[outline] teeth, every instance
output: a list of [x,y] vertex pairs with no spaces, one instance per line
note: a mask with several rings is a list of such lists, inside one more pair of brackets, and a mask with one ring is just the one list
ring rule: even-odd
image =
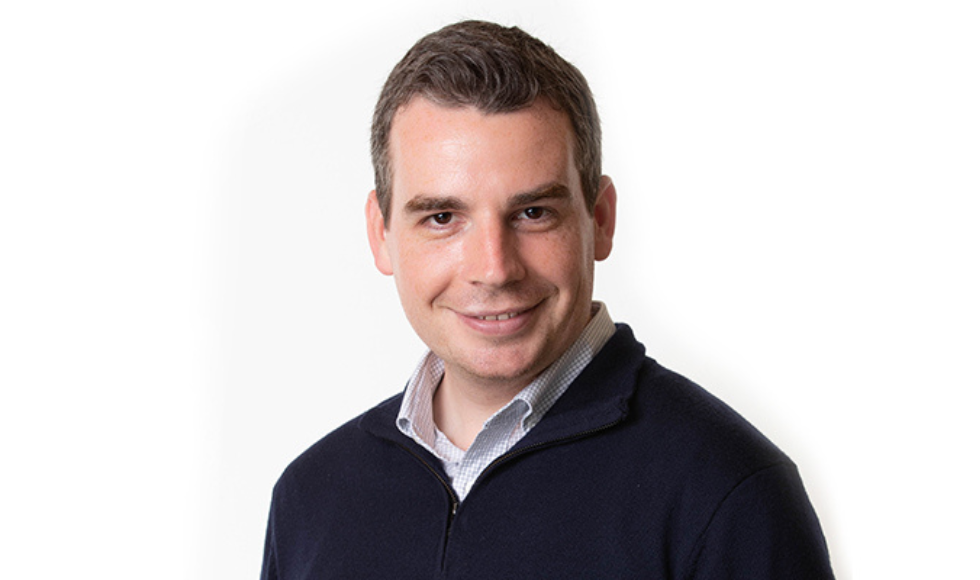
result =
[[515,317],[518,313],[509,313],[497,315],[481,316],[476,317],[483,320],[490,320],[497,321],[506,320]]

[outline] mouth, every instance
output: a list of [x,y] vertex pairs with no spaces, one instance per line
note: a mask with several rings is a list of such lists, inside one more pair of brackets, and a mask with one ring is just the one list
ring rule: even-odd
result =
[[512,307],[500,310],[468,313],[456,312],[465,325],[483,335],[501,337],[520,334],[526,330],[534,318],[539,304],[528,306]]
[[510,312],[501,314],[483,316],[479,315],[473,317],[480,320],[497,321],[507,320],[517,316],[522,312]]

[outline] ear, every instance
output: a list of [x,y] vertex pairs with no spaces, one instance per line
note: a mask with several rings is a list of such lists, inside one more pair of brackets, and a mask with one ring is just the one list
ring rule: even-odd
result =
[[599,192],[593,212],[595,253],[595,260],[600,261],[606,259],[611,253],[616,220],[616,208],[617,196],[615,188],[610,177],[603,175],[600,182]]
[[365,209],[368,239],[377,269],[384,275],[392,275],[393,271],[387,245],[387,232],[379,203],[377,198],[376,191],[372,190],[369,194]]

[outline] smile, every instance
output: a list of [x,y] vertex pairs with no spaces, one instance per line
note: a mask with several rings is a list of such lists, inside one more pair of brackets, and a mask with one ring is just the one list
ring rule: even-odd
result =
[[481,334],[496,336],[505,336],[523,332],[533,322],[539,304],[528,307],[518,307],[512,306],[506,311],[502,312],[498,309],[495,313],[479,312],[464,313],[456,311],[461,321],[470,328]]
[[514,317],[518,315],[518,312],[511,312],[513,313],[508,313],[496,315],[480,316],[476,316],[474,317],[483,320],[497,321],[506,320]]

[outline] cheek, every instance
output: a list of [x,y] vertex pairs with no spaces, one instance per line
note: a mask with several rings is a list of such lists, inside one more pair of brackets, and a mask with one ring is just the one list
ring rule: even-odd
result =
[[398,290],[403,300],[420,301],[428,301],[443,291],[451,283],[455,266],[455,253],[451,246],[435,244],[398,243],[396,251],[392,252],[394,276]]
[[570,228],[557,231],[546,239],[539,240],[535,247],[530,250],[529,254],[537,264],[539,272],[556,283],[565,282],[565,286],[571,282],[575,282],[591,272],[591,264],[593,260],[593,250],[591,240],[579,230]]

